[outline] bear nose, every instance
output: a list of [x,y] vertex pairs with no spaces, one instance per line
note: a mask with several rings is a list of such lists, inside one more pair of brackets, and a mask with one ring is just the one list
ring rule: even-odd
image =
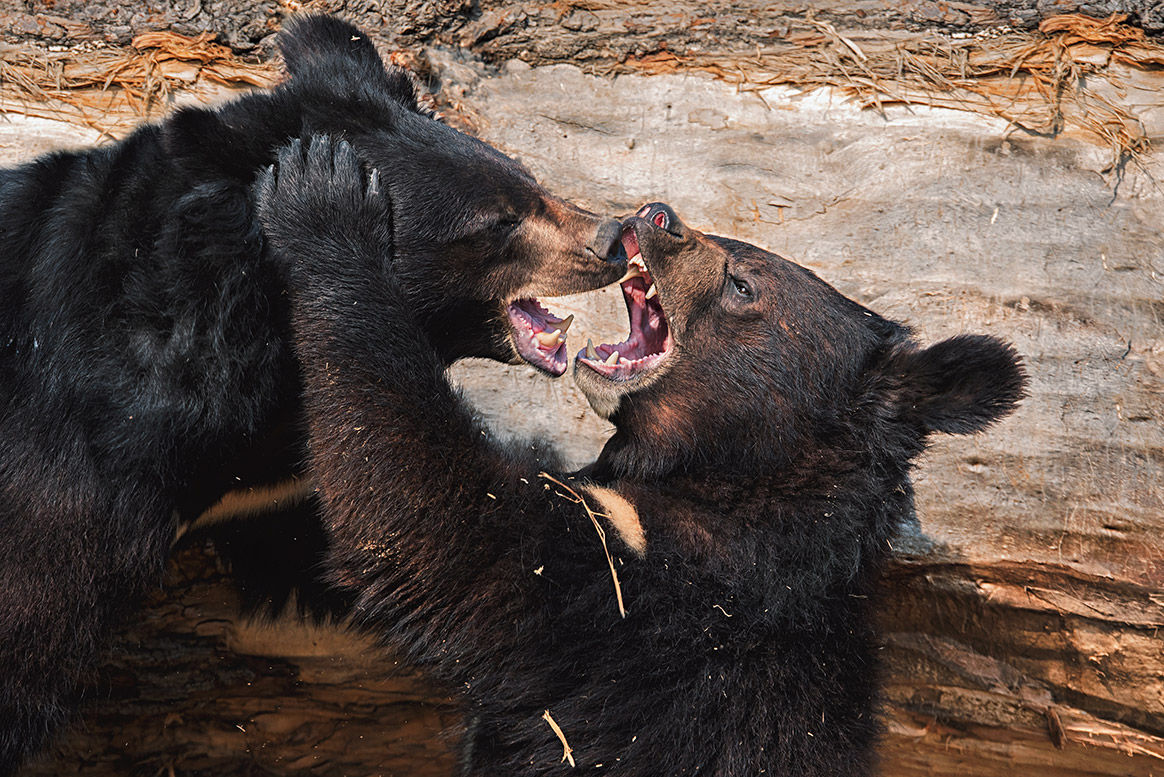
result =
[[609,218],[600,223],[593,238],[587,248],[597,256],[608,261],[625,263],[628,259],[621,240],[622,230],[622,224],[617,219]]
[[643,206],[635,215],[668,232],[677,233],[680,223],[675,213],[666,203],[654,202]]

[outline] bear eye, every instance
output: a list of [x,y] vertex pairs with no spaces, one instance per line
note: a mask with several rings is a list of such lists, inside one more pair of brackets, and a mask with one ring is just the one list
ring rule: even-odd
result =
[[520,220],[516,214],[513,213],[500,216],[493,221],[490,225],[491,229],[496,231],[505,232],[512,231],[520,224]]
[[735,297],[740,301],[749,302],[753,301],[755,297],[754,291],[750,283],[743,279],[733,275],[728,275],[728,281],[730,290]]

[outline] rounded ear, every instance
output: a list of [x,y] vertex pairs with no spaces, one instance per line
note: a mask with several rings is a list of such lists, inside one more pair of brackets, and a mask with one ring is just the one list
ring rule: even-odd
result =
[[906,344],[889,358],[888,371],[898,383],[896,397],[902,416],[931,432],[968,434],[980,431],[1009,414],[1026,395],[1027,377],[1020,357],[1011,345],[991,336],[979,335],[958,335],[923,349]]
[[356,27],[336,17],[324,15],[304,15],[291,18],[279,33],[278,44],[287,71],[292,81],[315,80],[341,90],[357,91],[370,86],[388,93],[390,97],[410,110],[422,112],[417,103],[417,85],[411,74],[402,68],[385,66],[369,36]]

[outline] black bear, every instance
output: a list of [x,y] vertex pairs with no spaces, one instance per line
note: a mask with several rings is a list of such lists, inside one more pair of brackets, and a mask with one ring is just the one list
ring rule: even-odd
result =
[[895,530],[914,510],[909,469],[933,432],[976,433],[1011,411],[1025,392],[1025,374],[1012,347],[989,336],[965,335],[922,348],[905,329],[840,294],[805,268],[753,246],[688,229],[665,204],[651,204],[624,222],[623,242],[632,263],[621,284],[631,323],[626,343],[589,346],[576,357],[575,380],[618,429],[592,467],[572,476],[552,469],[539,446],[500,444],[483,430],[446,379],[441,356],[408,313],[411,281],[391,270],[400,255],[391,225],[390,168],[364,173],[349,146],[324,139],[285,152],[261,185],[260,216],[287,274],[295,347],[303,368],[309,444],[331,545],[331,573],[357,597],[356,617],[465,698],[464,775],[571,774],[570,765],[618,775],[852,776],[872,773],[876,723],[877,673],[872,597]]
[[[77,681],[90,669],[112,622],[146,587],[157,584],[174,537],[198,515],[216,516],[247,504],[215,503],[233,487],[261,506],[305,495],[307,488],[256,490],[302,470],[298,368],[290,348],[287,304],[255,212],[252,184],[289,140],[322,131],[349,139],[366,161],[388,172],[382,195],[392,203],[391,220],[362,227],[387,232],[400,259],[392,269],[410,284],[409,319],[420,318],[432,348],[511,361],[522,358],[548,372],[561,375],[568,366],[563,330],[569,325],[542,309],[535,295],[569,293],[606,286],[624,272],[617,220],[597,217],[548,194],[519,163],[435,120],[420,104],[410,75],[384,65],[367,36],[333,17],[309,17],[291,25],[279,40],[289,78],[272,90],[253,93],[214,109],[186,109],[109,147],[49,155],[17,168],[0,170],[0,606],[0,774],[9,773],[62,720]],[[350,290],[320,290],[321,299],[345,296]]]

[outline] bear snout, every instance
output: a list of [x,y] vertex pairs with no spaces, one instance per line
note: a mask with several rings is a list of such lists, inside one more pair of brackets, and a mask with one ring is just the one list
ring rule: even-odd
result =
[[603,220],[598,226],[594,236],[588,244],[586,248],[600,258],[611,262],[624,263],[628,260],[621,241],[622,225],[618,220],[611,218]]
[[671,207],[661,202],[653,202],[643,206],[636,214],[636,216],[673,235],[680,236],[682,223]]

